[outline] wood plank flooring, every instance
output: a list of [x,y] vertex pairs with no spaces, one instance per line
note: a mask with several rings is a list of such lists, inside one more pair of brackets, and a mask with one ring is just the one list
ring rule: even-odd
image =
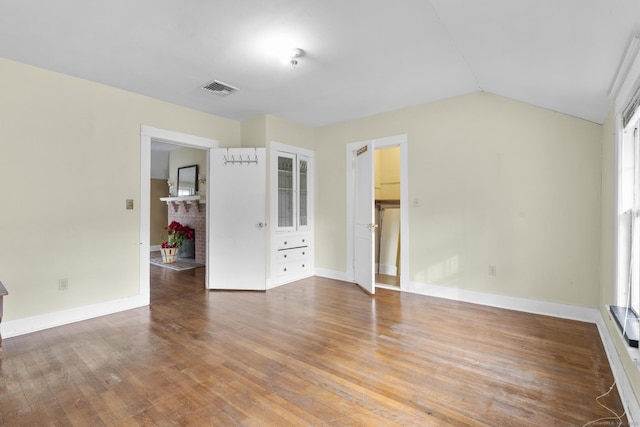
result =
[[[0,365],[0,425],[13,426],[298,426],[576,426],[609,415],[594,399],[610,388],[613,378],[595,325],[379,289],[373,298],[351,284],[314,277],[262,293],[204,291],[204,268],[180,273],[152,266],[152,306],[142,308],[4,340],[4,355]],[[615,388],[605,403],[620,414],[623,410]]]

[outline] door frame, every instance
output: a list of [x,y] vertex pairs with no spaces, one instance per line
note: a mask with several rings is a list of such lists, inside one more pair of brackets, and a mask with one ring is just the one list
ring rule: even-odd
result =
[[354,176],[354,168],[352,163],[353,153],[358,147],[368,142],[372,143],[374,149],[396,147],[400,147],[400,204],[401,214],[400,237],[401,241],[400,272],[400,290],[408,290],[409,280],[409,207],[408,176],[408,134],[397,135],[350,143],[346,145],[346,163],[347,167],[346,188],[347,221],[346,250],[347,258],[346,271],[347,281],[354,282],[355,277],[354,254],[355,245],[354,238],[355,229],[354,224],[355,205]]
[[[146,300],[146,304],[150,304],[150,190],[151,168],[151,140],[185,147],[201,149],[206,151],[207,171],[209,167],[210,150],[219,147],[219,142],[216,140],[178,132],[142,125],[141,129],[140,174],[140,265],[139,294]],[[209,251],[207,251],[206,262],[205,283],[208,283],[209,267]],[[207,235],[205,244],[208,248],[209,230],[209,211],[207,211],[206,220]],[[209,193],[210,180],[206,180],[207,194]]]

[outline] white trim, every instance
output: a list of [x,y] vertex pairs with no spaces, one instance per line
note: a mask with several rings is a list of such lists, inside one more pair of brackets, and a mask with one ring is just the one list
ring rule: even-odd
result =
[[387,148],[396,146],[400,146],[400,211],[401,215],[400,228],[401,239],[400,243],[401,247],[400,250],[401,254],[400,259],[400,289],[406,288],[409,284],[410,271],[409,254],[409,243],[410,239],[409,226],[409,187],[408,164],[409,155],[408,152],[408,136],[404,134],[374,140],[374,149]]
[[548,302],[476,291],[440,285],[434,285],[412,281],[406,291],[412,293],[489,306],[568,319],[596,323],[599,310],[592,308],[583,307],[565,304]]
[[146,296],[142,294],[125,298],[72,308],[65,310],[37,315],[5,322],[2,325],[3,338],[9,338],[46,329],[73,323],[136,308],[147,306],[149,303]]
[[346,242],[347,258],[346,279],[339,279],[354,282],[353,257],[354,244],[353,239],[354,220],[353,222],[354,207],[353,168],[351,164],[354,150],[365,143],[371,142],[374,149],[400,146],[400,207],[401,211],[400,234],[401,253],[400,262],[401,282],[399,287],[403,290],[409,286],[410,269],[409,265],[409,242],[410,238],[409,227],[409,189],[408,166],[408,134],[397,135],[370,140],[353,142],[346,145],[346,155],[347,175],[346,183],[347,229]]
[[[602,313],[599,309],[596,323],[615,380],[617,390],[626,412],[629,423],[628,425],[635,425],[640,422],[640,404],[637,397],[636,397],[625,369],[620,355],[614,343],[609,329]],[[619,331],[616,325],[613,325],[616,331]],[[620,340],[622,338],[620,333]]]
[[301,147],[293,146],[281,143],[274,141],[270,141],[270,145],[269,149],[272,150],[281,151],[293,154],[300,154],[309,157],[314,157],[316,153],[312,150],[306,149]]
[[[628,91],[628,80],[627,78],[634,67],[637,58],[640,51],[640,39],[637,35],[633,36],[621,61],[609,89],[608,93],[609,99],[617,103],[623,87]],[[631,80],[635,81],[636,79],[632,78]],[[633,70],[637,73],[637,70]],[[627,94],[625,98],[629,95]]]
[[218,148],[219,141],[203,137],[153,127],[145,125],[141,125],[141,134],[147,135],[155,141],[163,142],[171,144],[204,149],[209,149]]
[[[146,299],[148,305],[150,298],[149,267],[150,249],[150,182],[151,140],[159,141],[176,145],[206,150],[207,171],[209,170],[210,150],[219,146],[219,142],[216,140],[148,126],[142,124],[141,134],[140,199],[140,282],[139,291]],[[209,210],[207,210],[206,226],[207,230],[207,240],[205,244],[208,249],[209,229]],[[205,275],[205,284],[209,282],[209,270],[207,267]],[[207,250],[206,266],[211,265],[209,258],[211,252]],[[209,188],[211,184],[207,179],[206,186],[206,194],[210,194]]]
[[161,250],[161,245],[154,245],[150,246],[150,252],[156,252]]
[[141,135],[140,156],[141,160],[140,169],[140,224],[139,237],[140,241],[139,252],[140,265],[139,274],[139,295],[145,300],[147,305],[150,303],[150,247],[150,207],[151,203],[150,199],[151,159],[151,137],[149,133],[144,133],[144,126]]
[[350,281],[347,277],[347,273],[345,272],[326,269],[320,268],[315,268],[315,276],[332,279],[340,281]]

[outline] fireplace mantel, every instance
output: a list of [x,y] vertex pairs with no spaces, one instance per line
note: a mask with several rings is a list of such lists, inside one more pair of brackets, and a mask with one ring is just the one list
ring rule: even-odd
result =
[[192,196],[165,197],[159,199],[165,202],[169,205],[173,206],[175,212],[178,212],[180,205],[184,206],[184,209],[188,212],[191,206],[191,205],[195,204],[199,213],[200,210],[200,204],[206,203],[206,200],[201,199],[201,195],[196,195]]

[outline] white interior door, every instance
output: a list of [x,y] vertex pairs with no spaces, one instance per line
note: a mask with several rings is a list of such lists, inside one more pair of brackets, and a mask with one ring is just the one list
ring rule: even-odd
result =
[[367,143],[353,151],[354,161],[354,187],[355,193],[354,216],[354,281],[370,294],[375,294],[374,254],[375,250],[374,243],[375,230],[374,213],[374,152],[372,143]]
[[266,254],[265,199],[266,157],[264,148],[236,148],[232,149],[211,149],[208,179],[210,184],[207,205],[209,219],[208,274],[207,289],[245,290],[266,290]]

